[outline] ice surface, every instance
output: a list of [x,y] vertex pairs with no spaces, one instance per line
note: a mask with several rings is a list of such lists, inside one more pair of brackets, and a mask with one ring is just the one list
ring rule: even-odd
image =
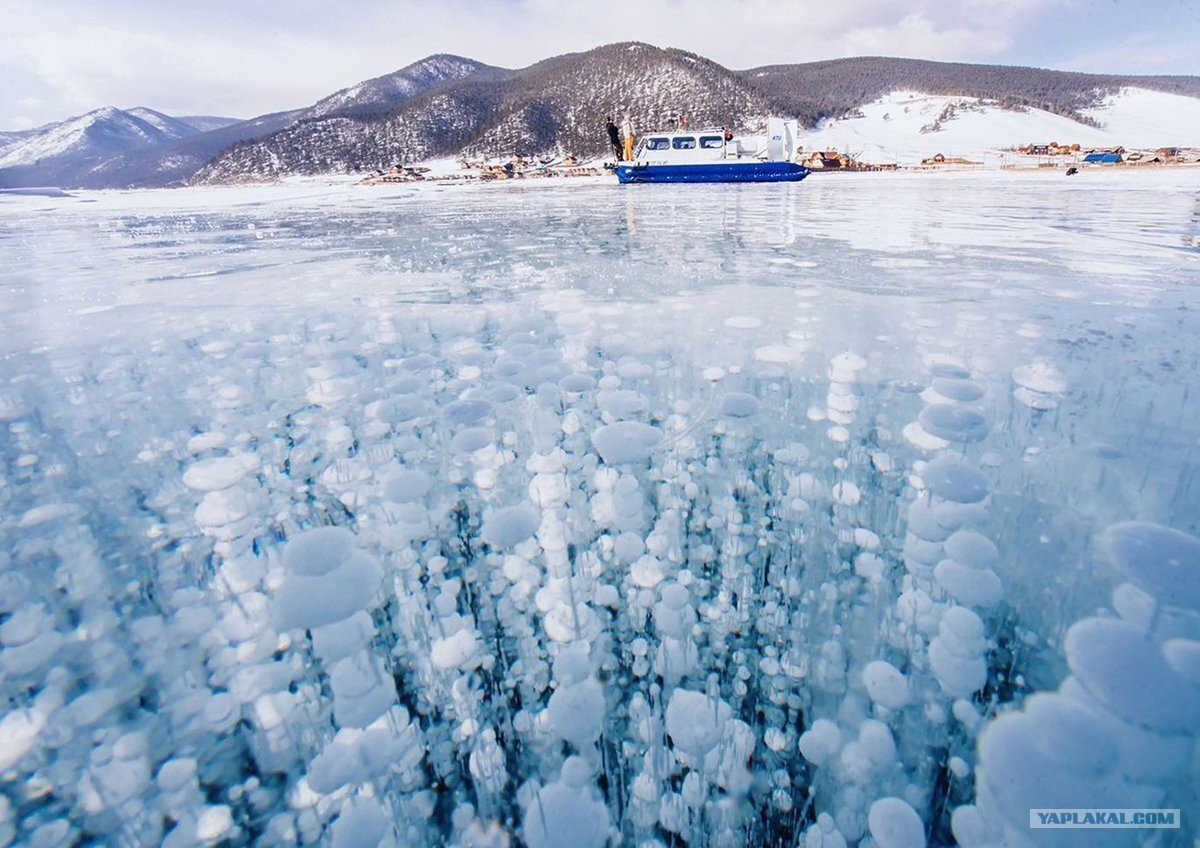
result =
[[53,844],[715,845],[934,845],[1093,844],[1028,830],[1029,806],[1180,806],[1185,827],[1162,838],[1172,848],[1196,837],[1197,563],[1200,423],[1196,171],[844,176],[788,186],[343,187],[315,185],[11,198],[0,204],[0,538],[0,843]]

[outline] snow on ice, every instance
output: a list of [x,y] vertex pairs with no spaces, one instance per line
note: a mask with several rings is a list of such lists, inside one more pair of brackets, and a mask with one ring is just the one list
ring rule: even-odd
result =
[[[1171,174],[875,175],[770,187],[384,187],[374,193],[320,185],[11,198],[1,207],[0,484],[0,846],[89,844],[405,846],[802,845],[806,848],[1097,844],[1094,831],[1028,830],[1029,807],[1181,807],[1183,827],[1156,844],[1190,845],[1198,819],[1195,759],[1200,697],[1200,512],[1196,173]],[[1106,831],[1103,844],[1140,845],[1141,831]]]

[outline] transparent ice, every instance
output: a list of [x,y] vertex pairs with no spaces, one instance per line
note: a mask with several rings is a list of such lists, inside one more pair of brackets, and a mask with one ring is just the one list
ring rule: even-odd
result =
[[[783,186],[272,187],[0,198],[0,844],[647,846],[1189,845],[1196,835],[1200,683],[1200,174],[848,175]],[[1030,831],[1029,807],[1181,807],[1180,830]]]

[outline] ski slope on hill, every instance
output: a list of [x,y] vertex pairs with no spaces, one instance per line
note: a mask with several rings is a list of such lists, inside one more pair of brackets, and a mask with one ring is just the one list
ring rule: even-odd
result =
[[802,134],[800,142],[808,150],[840,150],[868,162],[896,162],[903,165],[916,164],[939,153],[992,165],[1000,164],[1008,149],[1031,143],[1078,143],[1083,147],[1153,148],[1158,146],[1200,144],[1200,99],[1129,88],[1107,98],[1102,105],[1085,112],[1102,126],[1093,127],[1041,110],[1010,111],[991,101],[965,97],[927,95],[915,92],[894,92],[860,108],[861,117],[848,117],[823,123],[817,130]]

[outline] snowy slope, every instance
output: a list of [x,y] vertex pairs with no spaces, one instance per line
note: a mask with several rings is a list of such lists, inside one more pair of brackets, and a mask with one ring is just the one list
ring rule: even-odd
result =
[[863,161],[915,164],[938,153],[996,165],[1004,149],[1032,143],[1078,143],[1084,147],[1154,147],[1172,144],[1200,144],[1200,99],[1130,88],[1108,98],[1103,105],[1086,113],[1103,126],[1095,128],[1048,112],[1032,109],[1017,111],[1003,109],[992,102],[976,98],[928,95],[915,92],[894,92],[860,108],[861,117],[845,118],[823,123],[817,130],[802,135],[800,143],[808,150],[827,149],[851,153]]
[[1120,92],[1106,98],[1101,106],[1083,111],[1085,115],[1098,121],[1110,136],[1126,147],[1200,146],[1200,99],[1139,88],[1122,88]]
[[204,133],[242,123],[244,119],[219,116],[199,115],[201,116],[179,116],[177,119],[198,131]]
[[190,136],[197,132],[198,128],[180,119],[146,107],[134,107],[123,111],[127,114],[146,122],[163,134],[164,139],[173,140]]

